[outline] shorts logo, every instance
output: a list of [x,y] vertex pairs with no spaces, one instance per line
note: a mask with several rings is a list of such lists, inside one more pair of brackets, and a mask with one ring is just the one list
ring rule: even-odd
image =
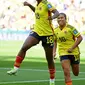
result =
[[48,4],[48,7],[49,9],[53,7],[52,6],[51,4]]

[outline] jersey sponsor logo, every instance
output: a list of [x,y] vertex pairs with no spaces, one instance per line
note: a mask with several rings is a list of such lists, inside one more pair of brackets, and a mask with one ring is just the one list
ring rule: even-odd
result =
[[49,9],[53,7],[52,6],[51,4],[48,4],[48,7]]
[[79,33],[78,32],[76,29],[72,32],[75,34]]

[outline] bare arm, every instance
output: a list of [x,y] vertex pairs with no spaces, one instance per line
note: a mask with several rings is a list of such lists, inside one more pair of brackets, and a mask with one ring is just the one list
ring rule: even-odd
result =
[[82,39],[83,39],[81,35],[77,37],[77,39],[72,47],[68,49],[68,52],[71,53],[73,49],[74,49],[81,43]]
[[51,12],[55,15],[52,16],[52,20],[53,19],[57,18],[59,14],[58,10],[54,9],[56,10],[54,10]]
[[56,10],[52,10],[53,16],[49,17],[48,16],[48,20],[52,20],[58,17],[59,13],[58,10],[54,9]]
[[23,6],[29,6],[34,13],[35,11],[35,7],[30,4],[29,3],[25,1],[23,4],[25,5]]

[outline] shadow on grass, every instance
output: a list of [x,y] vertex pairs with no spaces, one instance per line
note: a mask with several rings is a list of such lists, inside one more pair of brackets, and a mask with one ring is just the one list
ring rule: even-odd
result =
[[[31,68],[34,69],[32,68],[36,69],[34,68],[38,69],[36,68],[41,69],[47,69],[47,62],[45,58],[33,57],[25,57],[25,58],[21,65],[21,68]],[[0,56],[0,67],[5,68],[12,68],[15,60],[15,57],[13,56]],[[56,67],[60,69],[61,68],[59,58],[57,61],[56,59],[56,64],[54,65],[58,66]]]
[[[27,68],[31,69],[29,68],[34,69],[48,69],[47,62],[45,58],[41,57],[42,58],[36,57],[27,57],[27,55],[21,65],[21,68]],[[13,56],[0,56],[0,67],[5,68],[13,68],[14,63],[15,59],[15,57]],[[61,65],[59,59],[56,59],[55,63],[57,70],[62,70]],[[84,63],[80,63],[80,69],[81,71],[85,71],[84,66],[85,68],[85,64]],[[84,60],[81,60],[81,62],[85,62]]]

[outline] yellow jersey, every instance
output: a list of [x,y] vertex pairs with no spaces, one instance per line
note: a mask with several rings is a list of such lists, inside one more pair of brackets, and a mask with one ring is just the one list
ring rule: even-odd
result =
[[77,47],[71,52],[73,53],[68,53],[67,50],[72,47],[75,42],[75,38],[79,36],[81,34],[75,29],[76,28],[70,25],[68,23],[62,30],[58,27],[56,28],[54,32],[55,32],[55,35],[57,40],[57,44],[58,48],[59,56],[66,55],[76,55],[80,54],[79,48]]
[[45,0],[41,0],[43,1],[39,3],[35,8],[35,21],[34,30],[32,31],[36,32],[39,36],[44,36],[53,35],[53,30],[52,21],[50,21],[48,20],[48,16],[51,16],[52,15],[51,11],[55,9],[54,6],[50,5],[52,4]]

